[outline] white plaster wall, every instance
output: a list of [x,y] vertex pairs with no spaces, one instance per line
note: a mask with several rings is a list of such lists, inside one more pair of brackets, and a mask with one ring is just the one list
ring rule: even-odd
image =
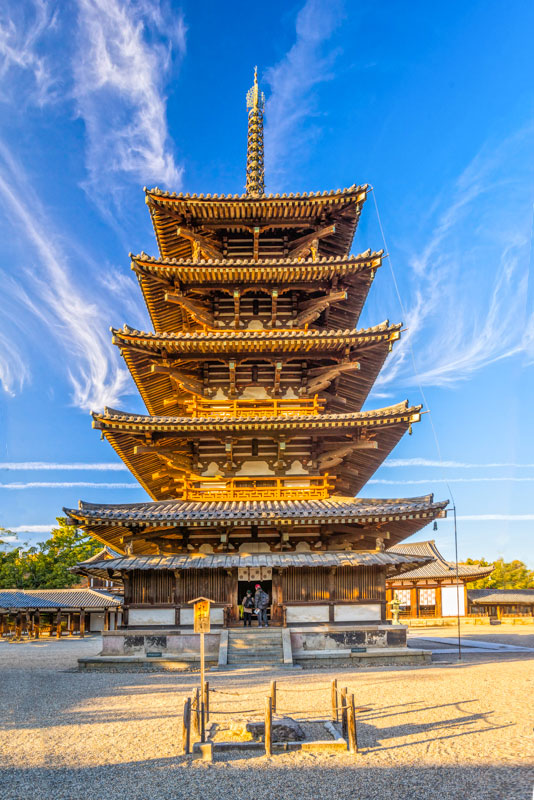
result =
[[381,606],[378,604],[356,604],[354,605],[336,605],[334,608],[334,620],[337,622],[368,621],[381,621]]
[[[182,608],[180,611],[180,625],[193,625],[194,621],[194,611],[192,606],[189,608]],[[224,608],[218,608],[210,607],[210,623],[213,624],[222,625],[224,621]]]
[[286,617],[287,623],[318,622],[328,622],[329,616],[329,606],[319,606],[307,605],[305,606],[287,606],[286,611]]
[[173,626],[175,623],[175,612],[174,608],[143,608],[143,609],[129,608],[128,625],[133,626],[153,625],[160,626]]
[[104,612],[90,612],[90,631],[93,632],[103,631],[104,627]]

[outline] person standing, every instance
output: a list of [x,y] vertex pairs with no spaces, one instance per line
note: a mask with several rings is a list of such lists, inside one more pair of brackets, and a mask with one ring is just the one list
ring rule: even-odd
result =
[[267,617],[267,608],[269,604],[269,596],[262,588],[260,584],[256,584],[255,589],[254,604],[258,612],[258,627],[268,626]]
[[244,626],[251,626],[252,622],[252,617],[255,604],[254,601],[254,597],[252,596],[252,592],[249,588],[242,600],[243,614]]

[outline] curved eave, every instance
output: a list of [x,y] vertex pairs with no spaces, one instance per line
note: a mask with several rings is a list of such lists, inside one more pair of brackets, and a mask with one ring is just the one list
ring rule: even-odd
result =
[[[286,457],[289,461],[301,458],[302,449],[311,455],[316,449],[313,439],[319,437],[323,442],[323,451],[331,451],[347,443],[347,439],[360,441],[365,449],[357,449],[345,454],[341,463],[331,467],[327,465],[310,470],[310,474],[334,474],[332,481],[336,494],[354,494],[361,490],[398,443],[412,423],[419,421],[421,406],[410,408],[405,404],[374,412],[328,415],[303,418],[261,418],[254,421],[240,419],[217,421],[213,419],[197,420],[188,418],[164,420],[166,418],[140,417],[123,414],[93,414],[94,426],[102,431],[105,437],[132,473],[155,500],[165,499],[172,495],[168,488],[172,471],[165,459],[158,456],[158,448],[180,450],[179,444],[195,442],[200,449],[198,457],[206,465],[217,460],[221,469],[226,457],[222,439],[231,434],[237,445],[257,436],[268,448],[275,445],[277,435],[286,435]],[[159,435],[157,446],[148,447],[142,444],[146,433]],[[183,464],[174,466],[174,470],[183,475],[195,471],[191,463],[187,466]],[[211,454],[210,458],[202,455],[205,446]],[[364,440],[369,437],[371,441],[369,446]]]
[[[192,334],[160,336],[133,331],[115,331],[113,340],[119,347],[131,374],[150,414],[157,415],[179,415],[181,406],[192,394],[179,388],[161,369],[162,362],[170,356],[184,363],[186,372],[200,377],[201,359],[227,365],[234,353],[245,358],[266,359],[281,356],[295,365],[304,360],[315,362],[317,366],[337,364],[349,349],[348,360],[359,364],[359,368],[341,375],[337,381],[336,395],[329,399],[329,411],[360,411],[382,367],[392,345],[400,336],[400,325],[391,326],[384,325],[361,331],[335,332],[318,335],[314,332],[300,332],[284,337],[277,334],[253,337],[242,334]],[[240,349],[235,345],[240,341]]]
[[295,259],[289,260],[264,261],[257,263],[231,260],[214,262],[159,261],[138,256],[132,259],[132,268],[136,273],[155,332],[176,332],[199,329],[203,326],[180,304],[167,301],[165,294],[179,286],[181,291],[193,293],[202,303],[205,292],[220,291],[224,286],[229,294],[237,285],[246,293],[253,290],[269,292],[274,286],[279,288],[281,297],[294,286],[313,293],[322,292],[326,294],[331,290],[334,277],[340,281],[338,288],[346,291],[347,299],[338,301],[330,307],[327,327],[332,329],[356,326],[373,281],[375,271],[382,263],[382,252],[368,253],[346,259],[335,258],[304,261]]
[[215,221],[219,229],[227,223],[227,230],[249,230],[256,226],[284,227],[299,233],[299,227],[314,230],[319,222],[323,221],[325,213],[336,223],[336,232],[329,237],[329,248],[337,250],[337,254],[348,254],[367,192],[368,186],[355,186],[341,191],[298,195],[250,197],[245,195],[197,195],[172,194],[154,189],[145,191],[145,200],[149,208],[161,256],[167,258],[192,256],[191,242],[177,235],[176,230],[182,219],[206,235],[208,241],[218,241],[212,230]]
[[179,333],[163,332],[155,333],[137,330],[126,325],[121,329],[111,328],[113,343],[123,347],[130,346],[154,352],[163,350],[167,353],[193,355],[201,353],[254,352],[270,353],[317,350],[337,350],[356,345],[372,344],[381,341],[393,342],[400,339],[401,323],[391,325],[387,321],[367,329],[352,329],[327,331],[307,330],[286,330],[200,331]]
[[[202,537],[213,535],[220,529],[228,529],[229,522],[237,530],[256,525],[261,528],[283,528],[290,531],[299,526],[303,528],[324,525],[332,525],[376,527],[376,537],[385,530],[390,533],[390,542],[401,541],[415,533],[435,519],[446,515],[447,501],[434,503],[432,494],[417,498],[389,500],[332,497],[324,501],[204,502],[170,501],[112,505],[100,505],[80,502],[80,509],[63,509],[72,523],[119,552],[123,553],[122,537],[134,535],[142,539],[142,531],[171,531],[184,525]],[[150,547],[140,543],[140,550],[150,553]]]

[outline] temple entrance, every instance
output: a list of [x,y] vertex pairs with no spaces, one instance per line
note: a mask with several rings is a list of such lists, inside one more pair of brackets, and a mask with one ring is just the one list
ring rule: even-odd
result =
[[[241,579],[238,583],[238,591],[237,595],[238,601],[238,607],[242,605],[242,601],[248,589],[250,589],[254,597],[255,591],[255,584],[260,583],[262,588],[269,596],[269,605],[267,608],[267,617],[269,624],[271,620],[272,588],[272,580],[252,580],[254,581],[248,580],[242,581]],[[252,627],[258,627],[258,618],[253,610],[252,617]],[[243,626],[244,624],[243,619],[238,613],[238,625]]]

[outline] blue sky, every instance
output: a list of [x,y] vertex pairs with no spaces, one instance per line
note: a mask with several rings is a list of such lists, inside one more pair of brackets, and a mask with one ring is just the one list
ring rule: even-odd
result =
[[[364,490],[368,497],[403,497],[434,492],[437,498],[455,497],[461,557],[521,558],[534,567],[534,440],[532,422],[534,339],[531,269],[534,190],[534,52],[531,41],[534,7],[528,0],[426,3],[332,1],[247,3],[80,0],[70,3],[23,0],[0,11],[0,209],[2,312],[0,319],[1,443],[0,462],[0,525],[16,530],[22,542],[42,540],[62,508],[83,499],[95,502],[134,502],[146,496],[90,424],[89,410],[107,405],[141,411],[143,406],[110,339],[109,325],[150,328],[127,252],[157,252],[142,189],[144,185],[193,192],[242,192],[244,181],[246,138],[245,96],[256,63],[266,96],[266,190],[275,192],[335,189],[359,182],[373,185],[352,250],[383,247],[376,200],[390,257],[378,273],[361,324],[402,320],[409,330],[388,362],[367,407],[377,407],[408,398],[431,409]],[[453,557],[452,519],[418,535],[435,538],[446,556]]]

